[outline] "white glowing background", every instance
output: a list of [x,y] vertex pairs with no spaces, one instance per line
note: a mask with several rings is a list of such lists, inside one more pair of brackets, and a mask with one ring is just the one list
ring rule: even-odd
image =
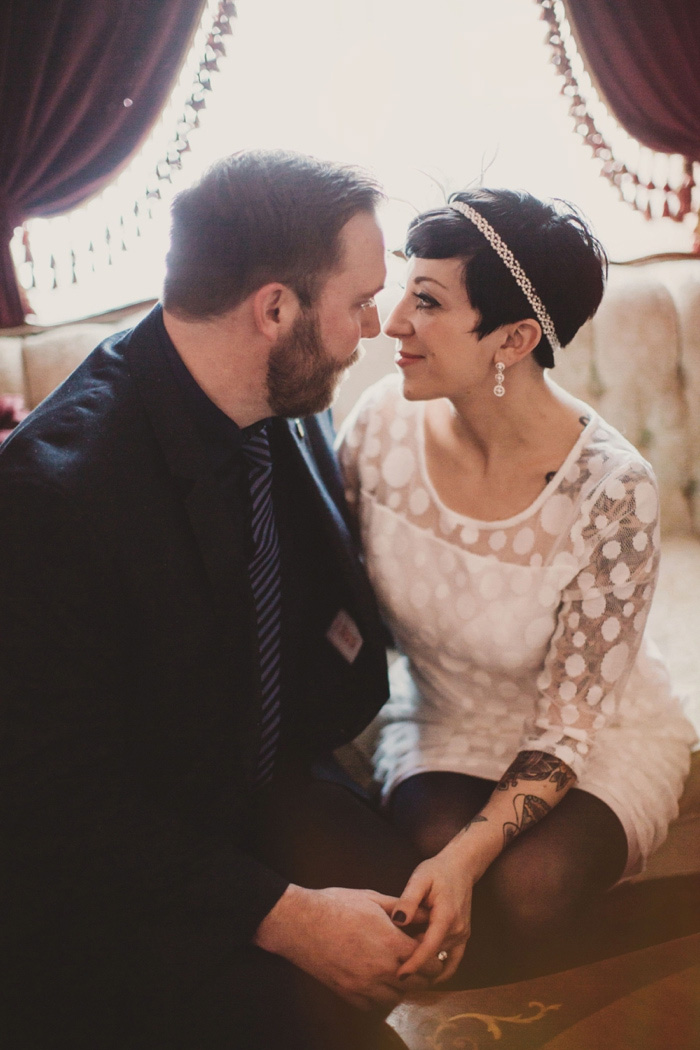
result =
[[[615,191],[599,175],[588,149],[573,131],[544,40],[545,27],[533,0],[239,0],[233,35],[226,38],[228,54],[219,73],[212,74],[213,89],[174,189],[186,184],[215,158],[244,147],[286,147],[370,167],[381,179],[391,199],[383,218],[390,247],[400,246],[407,221],[418,210],[440,203],[446,193],[482,179],[486,184],[524,188],[538,195],[564,197],[578,204],[590,218],[613,258],[623,259],[663,250],[688,250],[689,229],[667,222],[649,223],[618,199]],[[129,250],[121,253],[113,235],[114,266],[100,269],[98,243],[107,223],[140,194],[180,111],[193,75],[189,66],[158,129],[134,163],[104,195],[65,218],[31,223],[39,284],[46,284],[46,259],[53,250],[60,275],[65,266],[60,241],[94,242],[97,273],[79,272],[80,283],[72,288],[64,279],[58,293],[34,292],[32,300],[42,320],[85,313],[158,294],[167,234],[167,201],[158,207],[148,235],[135,242],[127,223],[125,237]]]

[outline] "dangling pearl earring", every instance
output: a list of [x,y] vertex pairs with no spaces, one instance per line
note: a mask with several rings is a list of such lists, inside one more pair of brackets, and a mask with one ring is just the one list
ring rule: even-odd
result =
[[503,362],[496,362],[496,384],[493,391],[496,397],[503,397],[505,393],[504,378],[505,366]]

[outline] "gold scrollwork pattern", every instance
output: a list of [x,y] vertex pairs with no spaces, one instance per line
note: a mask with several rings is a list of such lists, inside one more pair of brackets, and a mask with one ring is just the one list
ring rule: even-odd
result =
[[513,1016],[502,1016],[479,1013],[461,1013],[445,1019],[437,1028],[432,1039],[434,1050],[477,1050],[481,1044],[464,1032],[463,1022],[482,1022],[486,1027],[486,1031],[497,1041],[503,1036],[502,1024],[516,1024],[520,1025],[531,1024],[540,1020],[549,1012],[560,1009],[562,1004],[553,1004],[548,1006],[536,1001],[530,1001],[527,1008],[536,1012],[530,1016],[525,1016],[521,1013]]

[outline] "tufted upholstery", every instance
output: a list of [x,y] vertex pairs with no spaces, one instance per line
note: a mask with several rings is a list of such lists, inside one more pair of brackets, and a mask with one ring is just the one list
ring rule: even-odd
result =
[[700,291],[700,261],[670,262],[642,268],[612,267],[609,287],[597,316],[580,331],[555,368],[556,380],[592,405],[638,447],[654,467],[661,487],[662,523],[666,535],[700,535]]

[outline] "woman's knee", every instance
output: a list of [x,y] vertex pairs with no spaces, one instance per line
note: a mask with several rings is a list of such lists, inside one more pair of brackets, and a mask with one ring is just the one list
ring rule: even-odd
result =
[[399,784],[391,797],[388,810],[390,819],[395,826],[410,839],[423,858],[435,856],[463,828],[484,805],[493,789],[493,783],[475,777],[449,772],[435,771],[412,776]]
[[592,901],[616,882],[625,866],[627,853],[626,837],[618,819],[605,803],[584,791],[574,790],[541,822],[513,841],[494,863],[486,876],[488,895],[514,929],[522,930],[528,935],[567,928],[583,917]]
[[498,917],[498,922],[511,937],[523,940],[536,940],[555,931],[561,931],[574,923],[582,908],[585,895],[580,876],[570,858],[563,851],[534,849],[513,849],[502,854],[492,865],[484,879],[483,895],[487,901],[489,909]]

